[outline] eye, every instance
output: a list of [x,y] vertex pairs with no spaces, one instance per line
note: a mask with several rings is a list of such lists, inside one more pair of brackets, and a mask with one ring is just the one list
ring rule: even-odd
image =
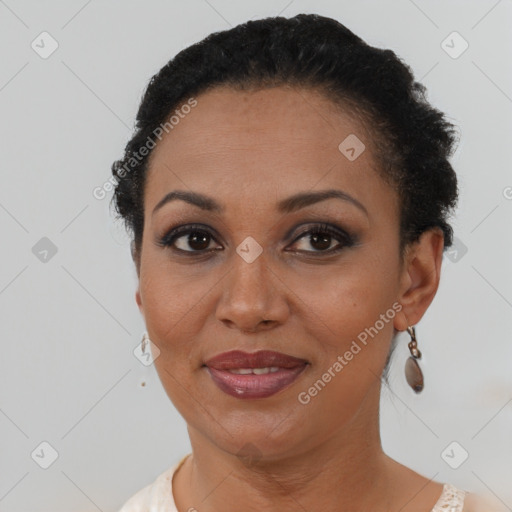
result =
[[[315,250],[299,250],[299,252],[306,252],[333,253],[341,251],[343,248],[351,246],[354,244],[353,238],[347,233],[342,230],[327,224],[321,224],[305,231],[295,240],[294,245],[298,241],[306,245],[310,244]],[[333,248],[332,244],[334,240],[339,241],[338,246]]]
[[[217,250],[221,250],[212,246],[212,242],[216,240],[212,232],[205,226],[198,224],[180,226],[170,231],[159,240],[158,244],[164,247],[169,247],[176,252],[180,253],[189,253],[198,255]],[[299,242],[304,245],[310,244],[315,250],[300,249],[296,252],[317,253],[329,254],[338,252],[347,247],[354,245],[354,241],[353,237],[344,231],[334,226],[327,224],[319,224],[309,229],[305,230],[297,237],[293,243],[295,245]],[[334,240],[338,241],[338,246],[332,247]]]
[[214,235],[206,228],[201,225],[185,225],[172,230],[168,233],[158,242],[160,246],[170,247],[177,252],[200,253],[209,252],[213,250],[210,246],[212,241],[215,240]]

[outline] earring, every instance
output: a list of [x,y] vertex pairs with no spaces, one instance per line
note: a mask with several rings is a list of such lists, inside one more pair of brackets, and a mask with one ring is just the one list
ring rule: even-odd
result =
[[421,353],[417,347],[417,341],[414,327],[408,326],[407,330],[411,336],[411,340],[408,345],[411,355],[406,361],[405,370],[406,379],[409,385],[416,393],[420,393],[424,387],[424,379],[423,374],[417,360],[421,358]]
[[150,341],[147,332],[144,332],[141,342],[141,348],[142,354],[145,354],[145,351],[147,343]]

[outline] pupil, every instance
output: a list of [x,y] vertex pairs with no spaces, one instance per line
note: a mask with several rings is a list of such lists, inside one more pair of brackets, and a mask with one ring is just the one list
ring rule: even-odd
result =
[[312,240],[313,245],[319,241],[320,241],[320,247],[316,247],[321,249],[325,249],[329,248],[330,244],[330,240],[331,236],[327,234],[325,235],[313,234],[312,236],[311,234]]
[[[206,233],[201,234],[201,232],[194,232],[189,235],[188,244],[194,249],[199,250],[203,250],[208,247],[209,243],[209,235]],[[202,243],[205,246],[201,246]]]

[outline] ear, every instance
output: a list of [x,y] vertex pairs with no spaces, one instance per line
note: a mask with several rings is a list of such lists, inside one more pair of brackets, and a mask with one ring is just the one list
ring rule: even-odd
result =
[[130,244],[130,250],[131,256],[136,268],[137,276],[140,277],[140,256],[136,248],[135,242],[133,239]]
[[142,302],[141,298],[140,289],[140,284],[138,284],[137,287],[135,294],[135,299],[139,309],[142,315],[144,316],[144,311]]
[[423,232],[419,240],[410,247],[406,253],[401,278],[399,295],[398,300],[402,306],[401,314],[395,316],[395,328],[400,331],[405,331],[409,325],[414,326],[419,322],[431,303],[437,291],[439,284],[444,245],[444,235],[440,228],[436,227]]
[[135,299],[141,313],[144,316],[142,301],[140,291],[140,259],[138,254],[136,250],[135,242],[136,241],[132,240],[130,246],[130,250],[132,258],[136,268],[137,276],[139,282],[135,294]]

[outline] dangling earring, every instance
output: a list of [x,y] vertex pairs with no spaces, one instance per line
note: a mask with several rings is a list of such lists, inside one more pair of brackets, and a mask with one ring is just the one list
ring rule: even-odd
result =
[[150,341],[147,332],[144,332],[141,342],[141,348],[142,354],[146,354],[145,353],[146,346],[148,341]]
[[419,359],[421,359],[421,353],[417,347],[417,341],[414,327],[408,326],[407,330],[411,336],[411,340],[408,345],[411,355],[406,361],[405,370],[406,379],[409,385],[416,393],[420,393],[424,387],[424,381],[423,374],[417,361]]

